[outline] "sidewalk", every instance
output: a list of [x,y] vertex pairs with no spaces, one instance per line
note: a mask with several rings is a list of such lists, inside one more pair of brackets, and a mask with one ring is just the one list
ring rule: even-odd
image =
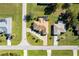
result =
[[47,50],[47,56],[51,56],[51,50]]

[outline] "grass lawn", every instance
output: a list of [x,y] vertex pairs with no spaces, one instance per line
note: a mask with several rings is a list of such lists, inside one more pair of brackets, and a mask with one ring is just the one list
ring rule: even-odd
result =
[[[38,46],[43,45],[43,41],[41,40],[37,37],[28,32],[27,33],[27,39],[29,44],[36,45],[40,45]],[[37,41],[37,42],[36,43],[36,41]]]
[[54,42],[53,36],[49,35],[48,36],[48,46],[52,45],[50,46],[52,46]]
[[79,57],[79,51],[78,49],[77,54]]
[[[0,4],[0,18],[11,17],[12,17],[12,35],[14,35],[14,38],[10,41],[12,41],[12,45],[18,45],[20,43],[21,39],[22,29],[21,31],[22,27],[22,4],[14,4],[10,3],[12,4]],[[5,43],[3,41],[2,45],[3,43],[5,44],[6,44],[6,40],[4,39],[2,40],[5,40]]]
[[55,56],[73,56],[73,51],[71,50],[52,50],[52,54],[50,55]]
[[0,56],[23,56],[24,55],[23,50],[0,50]]
[[79,45],[79,41],[78,36],[74,36],[73,32],[68,30],[65,34],[61,35],[61,38],[59,42],[59,45]]
[[28,56],[47,56],[47,51],[45,50],[28,50]]

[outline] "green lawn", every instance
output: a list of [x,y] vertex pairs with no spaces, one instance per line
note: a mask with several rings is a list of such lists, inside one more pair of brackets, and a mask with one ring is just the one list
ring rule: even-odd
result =
[[28,50],[28,56],[47,56],[47,51],[45,50]]
[[0,50],[0,56],[23,56],[24,55],[23,50]]
[[[21,41],[22,27],[22,4],[14,4],[10,3],[12,4],[0,4],[0,18],[11,17],[12,17],[12,35],[14,35],[14,38],[10,41],[12,41],[12,45],[18,45]],[[6,44],[6,40],[5,43],[3,41],[2,45],[3,43]],[[4,38],[3,40],[5,40]]]
[[48,46],[52,45],[50,46],[52,46],[54,42],[53,36],[49,35],[48,36]]
[[73,56],[73,51],[69,50],[52,50],[52,51],[51,55],[54,56]]
[[78,36],[74,36],[73,32],[71,31],[67,31],[66,33],[60,36],[59,46],[60,45],[79,45],[79,41]]
[[[28,32],[27,33],[27,39],[29,44],[36,45],[40,45],[38,46],[43,45],[43,41],[41,40],[37,37]],[[37,42],[36,43],[36,41],[37,41]]]
[[79,57],[79,51],[78,49],[77,54]]

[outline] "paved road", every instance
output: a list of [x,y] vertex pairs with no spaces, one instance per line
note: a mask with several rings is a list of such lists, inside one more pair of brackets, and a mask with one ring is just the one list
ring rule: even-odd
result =
[[23,46],[22,45],[20,46],[0,46],[0,49],[5,50],[3,49],[7,50],[8,49],[15,50],[19,49],[20,50],[75,50],[79,49],[79,47],[75,46],[25,46],[27,45]]
[[79,49],[79,47],[75,46],[31,46],[26,49],[31,50],[70,50]]
[[22,6],[22,40],[20,44],[19,45],[19,46],[23,45],[21,46],[29,46],[31,45],[27,42],[26,37],[26,21],[24,20],[27,20],[23,17],[26,16],[26,3],[23,3]]

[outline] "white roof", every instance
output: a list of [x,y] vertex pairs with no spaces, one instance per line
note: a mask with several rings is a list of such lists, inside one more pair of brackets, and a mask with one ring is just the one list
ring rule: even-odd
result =
[[0,32],[6,32],[6,34],[11,34],[12,32],[12,18],[10,17],[2,19],[0,19],[0,20],[4,20],[5,21],[1,21],[0,24]]
[[66,32],[65,25],[66,24],[60,23],[56,24],[54,24],[54,34],[60,34],[62,32]]

